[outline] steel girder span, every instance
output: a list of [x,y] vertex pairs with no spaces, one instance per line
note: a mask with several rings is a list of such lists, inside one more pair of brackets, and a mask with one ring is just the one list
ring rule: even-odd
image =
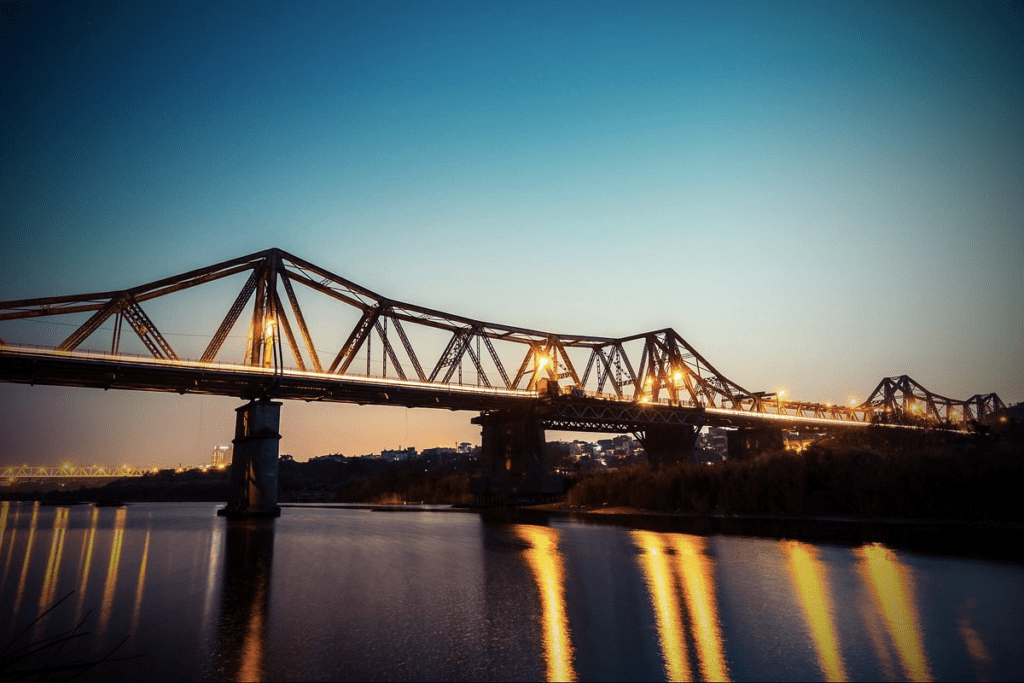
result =
[[[906,376],[883,379],[867,401],[852,407],[786,399],[766,392],[750,392],[723,375],[671,328],[619,338],[553,333],[472,319],[390,299],[279,249],[270,249],[123,290],[0,302],[0,381],[225,395],[249,399],[297,399],[471,410],[502,410],[537,400],[538,394],[595,406],[588,414],[608,415],[606,423],[631,421],[625,405],[665,405],[683,413],[704,412],[706,424],[770,423],[788,426],[869,423],[874,415],[901,411],[965,425],[971,420],[983,420],[1004,406],[995,393],[958,401],[931,393]],[[601,418],[571,418],[565,423],[601,427]],[[212,300],[227,293],[218,312]],[[609,404],[623,405],[613,416]]]

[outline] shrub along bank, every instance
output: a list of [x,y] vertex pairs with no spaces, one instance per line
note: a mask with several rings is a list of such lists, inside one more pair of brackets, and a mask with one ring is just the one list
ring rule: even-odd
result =
[[641,466],[597,474],[578,481],[567,495],[567,504],[581,506],[624,506],[666,512],[840,516],[949,519],[1024,523],[1024,507],[1019,503],[1024,476],[1024,442],[1019,428],[1005,429],[990,435],[969,435],[907,431],[889,433],[881,428],[868,428],[864,434],[822,440],[800,453],[778,451],[747,461],[729,461],[712,465],[680,464],[657,471]]

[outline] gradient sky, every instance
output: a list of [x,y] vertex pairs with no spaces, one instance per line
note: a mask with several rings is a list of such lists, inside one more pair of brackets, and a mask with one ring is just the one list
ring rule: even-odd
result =
[[[551,331],[609,336],[673,327],[729,378],[752,390],[784,389],[790,397],[827,402],[866,396],[883,376],[909,374],[934,392],[958,399],[995,390],[1007,404],[1024,399],[1024,18],[1020,3],[518,2],[357,2],[38,2],[5,4],[0,81],[0,300],[125,288],[275,245],[392,298],[481,319]],[[232,436],[235,399],[0,385],[0,463],[200,463]],[[299,457],[480,440],[469,413],[288,403],[284,406],[281,451]],[[160,323],[169,339],[192,332],[186,318]]]

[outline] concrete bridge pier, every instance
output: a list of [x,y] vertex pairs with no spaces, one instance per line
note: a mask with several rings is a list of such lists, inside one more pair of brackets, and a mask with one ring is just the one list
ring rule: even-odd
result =
[[523,412],[502,411],[483,414],[471,421],[482,426],[480,466],[481,475],[471,480],[471,489],[480,503],[502,503],[526,500],[535,501],[555,496],[564,492],[564,483],[560,477],[550,475],[547,459],[544,427],[532,410]]
[[694,446],[700,430],[700,426],[682,425],[651,425],[645,429],[643,434],[639,439],[647,455],[651,467],[656,470],[666,466],[681,462],[691,462],[694,457]]
[[280,412],[281,402],[265,400],[254,400],[236,409],[236,426],[232,462],[229,501],[227,507],[218,511],[219,515],[235,518],[258,517],[275,517],[280,515],[280,508],[277,504],[278,492],[278,465]]
[[728,432],[727,443],[729,460],[742,460],[755,458],[765,452],[784,449],[785,443],[781,430],[775,427],[763,427],[759,428],[742,428]]

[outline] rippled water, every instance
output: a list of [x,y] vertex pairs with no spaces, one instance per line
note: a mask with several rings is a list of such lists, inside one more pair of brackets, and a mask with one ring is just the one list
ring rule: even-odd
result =
[[[853,679],[1020,679],[1024,674],[1018,621],[1024,612],[1024,566],[898,552],[877,544],[854,548],[732,536],[699,536],[588,524],[554,516],[539,524],[514,523],[470,513],[414,512],[389,513],[350,509],[289,508],[274,522],[231,522],[215,516],[215,504],[138,504],[123,508],[59,507],[0,502],[0,640],[8,667],[62,667],[112,656],[83,674],[84,680],[382,680]],[[38,657],[10,664],[20,650],[56,638]]]

